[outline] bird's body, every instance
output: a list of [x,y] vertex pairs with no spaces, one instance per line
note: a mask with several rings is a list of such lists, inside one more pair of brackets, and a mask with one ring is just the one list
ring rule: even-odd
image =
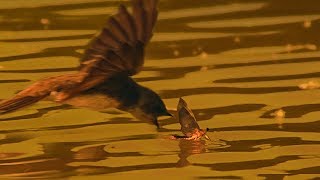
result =
[[[78,94],[77,96],[71,97],[59,103],[68,104],[77,107],[84,107],[96,110],[104,110],[108,108],[117,108],[121,110],[128,110],[138,102],[140,94],[140,90],[141,86],[139,85],[133,80],[130,77],[126,76],[117,75],[117,76],[112,77],[101,84]],[[54,94],[50,96],[54,100],[56,95]]]
[[[107,95],[100,93],[92,93],[88,94],[86,93],[82,93],[74,97],[70,98],[63,102],[60,103],[62,104],[66,104],[71,105],[75,107],[81,107],[95,110],[100,111],[102,111],[109,108],[118,108],[118,107],[120,103],[113,98]],[[52,100],[55,97],[49,97],[48,99]],[[96,100],[99,99],[99,101]]]
[[139,119],[153,122],[158,127],[157,116],[169,115],[163,102],[159,96],[153,91],[136,83],[131,77],[141,71],[144,63],[144,51],[145,47],[150,40],[153,34],[153,28],[156,22],[157,16],[157,0],[132,0],[132,13],[130,14],[125,6],[120,6],[117,14],[110,17],[107,24],[97,36],[90,42],[80,63],[78,71],[72,74],[65,74],[43,79],[36,82],[20,92],[12,98],[4,101],[0,103],[0,114],[10,112],[35,103],[40,100],[49,100],[78,107],[84,107],[96,110],[103,110],[111,107],[130,112],[133,115]]

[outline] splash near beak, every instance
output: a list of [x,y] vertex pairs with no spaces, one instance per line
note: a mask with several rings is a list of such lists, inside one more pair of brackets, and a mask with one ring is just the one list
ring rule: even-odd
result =
[[207,128],[206,129],[204,136],[206,140],[212,141],[208,135],[206,133],[211,129]]
[[204,136],[205,138],[206,139],[210,141],[212,141],[209,136],[205,134]]

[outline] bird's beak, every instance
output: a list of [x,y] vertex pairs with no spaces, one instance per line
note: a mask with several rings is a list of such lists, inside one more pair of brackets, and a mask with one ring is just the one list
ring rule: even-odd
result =
[[168,112],[167,111],[164,115],[164,116],[168,116],[173,117],[173,115]]
[[158,130],[160,127],[160,126],[158,122],[157,117],[153,117],[152,120],[153,124],[157,126]]

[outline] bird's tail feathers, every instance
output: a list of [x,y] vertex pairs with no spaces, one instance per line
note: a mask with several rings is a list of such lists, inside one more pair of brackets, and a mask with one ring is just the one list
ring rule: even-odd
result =
[[32,104],[44,98],[46,96],[39,96],[35,97],[31,96],[16,96],[11,99],[5,100],[1,102],[0,103],[0,114],[2,114],[17,110],[18,109],[19,109]]

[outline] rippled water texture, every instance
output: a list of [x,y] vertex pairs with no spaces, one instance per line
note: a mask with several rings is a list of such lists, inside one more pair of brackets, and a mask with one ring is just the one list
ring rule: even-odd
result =
[[[147,58],[144,71],[135,77],[138,82],[157,91],[174,113],[179,97],[184,97],[194,112],[201,127],[211,129],[208,134],[214,142],[175,140],[168,140],[167,135],[180,134],[178,121],[172,118],[162,119],[160,123],[164,129],[157,131],[155,127],[132,118],[129,114],[112,110],[105,112],[97,112],[85,109],[78,109],[44,101],[17,112],[0,116],[0,178],[16,177],[57,178],[71,177],[75,179],[102,178],[157,178],[242,179],[311,179],[319,176],[320,162],[319,128],[320,122],[320,83],[320,53],[319,49],[320,21],[320,2],[313,0],[240,0],[161,0],[159,5],[160,15],[155,35],[147,49]],[[84,47],[94,33],[101,28],[110,14],[114,13],[120,2],[128,4],[128,1],[110,0],[2,0],[0,6],[0,99],[6,99],[36,80],[51,75],[55,75],[74,71],[83,52]]]

